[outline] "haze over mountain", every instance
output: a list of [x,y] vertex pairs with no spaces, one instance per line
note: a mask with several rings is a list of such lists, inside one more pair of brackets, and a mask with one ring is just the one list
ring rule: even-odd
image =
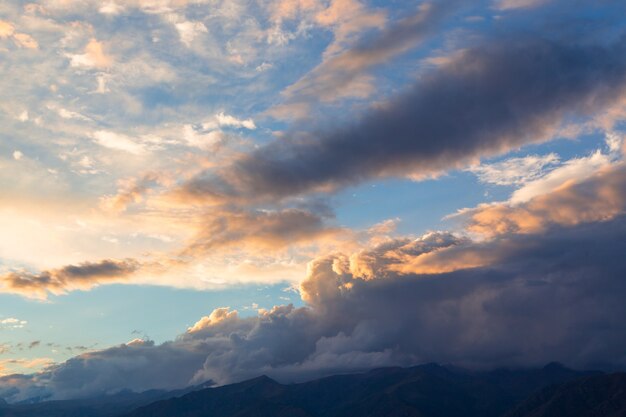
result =
[[623,416],[626,411],[626,373],[608,374],[574,371],[554,363],[539,369],[515,370],[502,369],[488,372],[474,372],[454,367],[431,364],[408,368],[380,368],[365,373],[333,376],[298,384],[281,384],[265,376],[230,385],[212,388],[195,387],[175,392],[147,392],[140,394],[125,393],[90,399],[46,402],[30,405],[0,405],[0,417],[218,417],[279,417],[283,416],[320,417],[384,416],[447,417],[522,417]]

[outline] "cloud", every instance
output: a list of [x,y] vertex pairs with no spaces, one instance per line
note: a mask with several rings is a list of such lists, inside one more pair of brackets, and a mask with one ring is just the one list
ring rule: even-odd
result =
[[[622,318],[626,314],[623,254],[626,231],[626,217],[618,216],[607,222],[597,222],[568,227],[554,226],[544,232],[528,235],[509,235],[482,242],[461,241],[442,234],[427,236],[420,241],[391,244],[390,249],[374,248],[368,254],[369,269],[351,268],[347,260],[354,257],[349,254],[323,256],[311,262],[307,276],[299,289],[307,307],[278,306],[252,317],[241,317],[233,310],[222,308],[203,318],[173,341],[158,345],[148,341],[128,344],[80,355],[39,374],[0,380],[6,399],[15,400],[44,392],[56,399],[95,395],[124,387],[136,390],[179,387],[209,379],[225,384],[265,373],[282,381],[296,381],[333,373],[361,370],[374,366],[415,364],[433,361],[472,367],[517,366],[537,366],[556,359],[574,367],[626,366],[626,325]],[[411,270],[415,260],[430,254],[453,257],[464,251],[490,253],[489,264],[442,273],[416,273]],[[389,255],[408,244],[410,249],[400,251],[400,256]]]
[[23,33],[15,33],[13,36],[15,43],[21,47],[27,48],[30,49],[37,49],[39,45],[38,43],[31,35]]
[[20,359],[8,359],[0,360],[0,377],[9,374],[14,374],[18,372],[22,372],[35,371],[46,368],[55,362],[50,358],[40,358],[28,359],[22,358]]
[[11,23],[6,21],[0,20],[0,38],[5,39],[10,37],[14,34],[15,30],[14,25]]
[[111,211],[119,213],[125,211],[131,204],[141,202],[144,195],[153,187],[159,184],[162,180],[162,176],[156,173],[149,173],[139,178],[132,178],[119,181],[119,188],[117,193],[113,195],[108,195],[101,198],[100,205],[104,210]]
[[17,161],[21,160],[24,156],[24,155],[21,151],[17,150],[15,151],[14,151],[12,155],[14,160],[18,160]]
[[112,65],[113,61],[112,57],[111,57],[104,52],[103,44],[96,39],[92,38],[85,47],[83,54],[79,54],[69,55],[71,66],[76,67],[99,68],[106,68]]
[[[386,19],[386,13],[382,10],[372,10],[357,0],[333,0],[329,1],[311,0],[277,0],[269,4],[269,21],[272,25],[267,32],[267,42],[271,45],[285,45],[299,36],[307,34],[313,27],[320,27],[332,31],[334,39],[325,50],[325,54],[333,54],[342,50],[353,41],[355,36],[369,29],[384,26]],[[285,29],[285,22],[292,23],[297,19],[297,28],[293,32]]]
[[566,182],[577,182],[582,181],[591,176],[601,168],[610,165],[613,159],[612,155],[605,154],[598,150],[587,156],[579,158],[574,158],[566,161],[560,166],[545,174],[525,183],[522,187],[514,191],[510,199],[511,203],[516,204],[526,202],[537,196],[546,194],[559,187]]
[[136,261],[128,259],[123,261],[107,260],[96,262],[87,262],[76,265],[68,265],[61,268],[45,271],[35,274],[23,271],[3,273],[0,277],[0,292],[19,294],[28,297],[45,299],[49,293],[54,294],[62,294],[68,291],[79,289],[84,290],[108,282],[122,282],[138,269],[139,265]]
[[206,27],[202,22],[183,21],[181,22],[175,23],[175,27],[178,32],[180,37],[180,41],[188,47],[190,47],[193,42],[200,34],[204,33],[208,33],[208,29]]
[[37,41],[29,34],[16,32],[15,27],[11,22],[0,20],[0,39],[4,39],[11,38],[17,46],[30,49],[37,49],[39,45]]
[[221,173],[207,172],[186,183],[184,190],[188,195],[209,200],[240,199],[274,199],[317,191],[328,191],[374,178],[395,176],[428,177],[446,170],[463,167],[481,158],[496,155],[526,144],[548,140],[554,136],[566,119],[591,117],[622,99],[626,85],[626,43],[623,39],[609,46],[568,44],[542,39],[518,37],[490,41],[481,46],[468,49],[435,72],[423,77],[408,91],[386,104],[373,109],[354,124],[314,135],[313,138],[289,137],[271,143],[236,161],[227,171]]
[[214,130],[204,131],[196,129],[193,125],[185,125],[183,128],[183,138],[188,145],[194,147],[207,151],[214,151],[223,145],[227,137],[225,133],[219,130]]
[[468,230],[487,235],[515,233],[535,233],[546,229],[555,224],[569,226],[590,222],[606,221],[622,214],[626,209],[626,169],[622,161],[614,166],[605,166],[592,174],[586,180],[581,180],[561,178],[561,184],[552,192],[541,194],[517,204],[513,200],[509,203],[484,204],[463,214],[469,218]]
[[100,7],[98,10],[101,13],[107,15],[115,15],[119,14],[124,11],[124,6],[118,4],[112,1],[108,2],[104,2]]
[[133,138],[123,134],[102,130],[93,132],[92,137],[96,143],[104,147],[116,150],[123,151],[133,154],[138,155],[145,153],[146,149],[144,145]]
[[225,114],[224,111],[216,114],[213,118],[203,123],[202,126],[205,129],[215,129],[219,127],[225,127],[244,128],[250,130],[255,130],[256,126],[254,122],[251,118],[245,119],[239,119],[231,115]]
[[289,208],[269,210],[245,210],[233,208],[220,209],[216,208],[199,216],[197,220],[199,224],[198,231],[187,246],[183,253],[187,255],[202,256],[219,253],[243,253],[249,258],[255,255],[267,255],[272,252],[288,249],[292,250],[302,245],[307,246],[321,246],[328,240],[338,239],[343,231],[340,227],[327,226],[326,217],[305,209],[295,208]]
[[531,155],[523,157],[507,159],[503,161],[489,164],[483,164],[468,168],[468,171],[474,173],[481,182],[490,184],[503,185],[516,185],[523,184],[541,177],[545,175],[547,170],[549,170],[555,165],[559,163],[559,156],[554,153],[544,155]]
[[500,10],[506,10],[517,9],[530,8],[542,5],[550,1],[551,0],[495,0],[494,3],[496,8]]
[[[349,258],[343,259],[339,257],[335,258],[332,269],[338,273],[348,273],[366,280],[386,278],[391,270],[391,265],[400,264],[408,257],[414,258],[424,254],[466,243],[467,239],[448,232],[430,232],[416,239],[406,238],[389,238],[369,249],[363,249],[352,254]],[[303,287],[303,301],[313,302],[308,298],[311,292],[304,283]]]
[[321,3],[316,0],[277,0],[270,4],[270,19],[275,22],[280,23],[282,20],[295,18],[298,12],[304,12],[317,9],[321,7]]
[[4,328],[13,329],[17,329],[24,328],[28,323],[27,321],[18,319],[13,317],[9,317],[11,318],[0,319],[0,329]]
[[205,330],[211,328],[215,327],[226,322],[236,322],[239,317],[237,311],[232,311],[227,307],[223,308],[218,308],[212,311],[209,316],[204,316],[199,320],[191,327],[187,329],[187,333],[193,333]]
[[[435,3],[423,3],[417,13],[396,23],[385,29],[373,40],[369,38],[358,43],[345,51],[336,44],[330,46],[322,63],[294,84],[288,87],[283,93],[287,98],[287,103],[269,110],[269,114],[281,117],[287,115],[297,117],[301,110],[302,105],[314,103],[318,101],[333,101],[347,97],[367,97],[374,91],[373,78],[367,75],[368,71],[413,48],[436,28],[453,9],[454,2],[443,1]],[[318,22],[328,25],[334,24],[346,14],[344,9],[354,7],[352,1],[335,1],[329,8],[317,16]],[[355,18],[354,22],[359,29],[381,27],[385,20],[381,14],[362,19]],[[345,42],[348,32],[358,32],[351,23],[344,23],[340,39]]]

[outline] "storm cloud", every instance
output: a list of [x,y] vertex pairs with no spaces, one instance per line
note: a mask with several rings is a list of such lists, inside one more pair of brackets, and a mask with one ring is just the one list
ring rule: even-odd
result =
[[406,92],[371,110],[357,122],[306,137],[290,137],[277,140],[237,160],[225,172],[205,172],[187,183],[182,191],[186,196],[220,201],[232,199],[274,199],[316,191],[328,191],[374,178],[394,176],[426,177],[464,166],[481,158],[500,154],[525,144],[552,139],[568,120],[592,117],[623,98],[626,85],[626,38],[609,45],[570,43],[539,38],[511,38],[493,40],[459,53],[435,71],[422,77]]
[[[626,217],[620,215],[608,221],[582,224],[572,227],[554,226],[542,233],[500,236],[485,242],[475,242],[435,233],[413,242],[402,239],[385,243],[355,257],[338,254],[321,257],[312,262],[300,291],[307,305],[299,308],[289,305],[261,311],[254,317],[240,317],[237,312],[222,308],[203,318],[175,340],[159,345],[149,341],[135,341],[117,347],[82,354],[33,376],[0,378],[5,398],[12,401],[43,393],[53,398],[70,398],[106,393],[123,387],[139,391],[152,388],[173,388],[209,380],[225,384],[265,373],[282,381],[298,381],[332,373],[355,371],[386,365],[409,365],[433,361],[479,368],[502,366],[535,366],[557,359],[572,367],[625,367],[626,332],[624,295],[626,291],[626,267],[622,261],[626,239]],[[490,253],[489,264],[477,267],[463,267],[441,273],[410,273],[411,260],[448,251],[456,257],[465,252]]]

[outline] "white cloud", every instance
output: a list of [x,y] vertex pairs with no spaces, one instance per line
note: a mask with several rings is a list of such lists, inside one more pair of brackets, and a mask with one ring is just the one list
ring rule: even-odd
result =
[[500,10],[518,9],[525,8],[529,8],[539,6],[547,2],[547,0],[495,0],[495,7]]
[[89,118],[79,113],[62,108],[61,108],[57,110],[57,112],[61,118],[66,119],[90,120]]
[[23,33],[17,33],[13,35],[13,39],[14,41],[18,46],[30,49],[35,49],[39,46],[37,41],[31,36],[27,34]]
[[469,168],[468,171],[474,173],[482,183],[501,185],[520,185],[537,179],[545,175],[546,171],[552,169],[555,165],[559,163],[559,156],[553,153],[545,155],[532,155],[516,158],[511,158],[503,161],[490,164],[483,164]]
[[12,155],[14,159],[19,161],[20,160],[22,159],[24,155],[21,151],[17,150],[15,151],[14,151]]
[[22,122],[25,122],[29,120],[29,114],[27,110],[22,111],[17,117],[17,121],[18,120]]
[[95,142],[101,146],[116,150],[119,150],[138,155],[143,154],[146,150],[143,144],[137,142],[132,138],[128,136],[114,132],[101,130],[94,132],[92,136]]
[[13,35],[15,30],[13,24],[9,22],[1,20],[0,21],[0,38],[7,38]]
[[209,130],[218,128],[219,127],[224,127],[245,128],[249,130],[253,130],[257,128],[254,122],[251,118],[245,119],[239,119],[231,115],[225,114],[224,112],[220,112],[210,119],[202,124],[203,129]]
[[615,152],[619,152],[621,148],[623,143],[623,139],[622,136],[614,132],[606,132],[605,142],[610,152],[615,153]]
[[195,38],[202,33],[208,33],[206,26],[202,22],[182,21],[184,22],[175,23],[175,27],[179,34],[180,41],[188,47],[190,47]]
[[558,167],[542,177],[527,183],[522,187],[514,192],[510,199],[510,203],[517,204],[526,202],[534,197],[548,193],[570,181],[581,181],[592,176],[599,168],[609,165],[613,159],[610,155],[605,154],[598,150],[588,156],[579,158],[575,158],[564,162],[562,166]]
[[104,94],[108,92],[110,92],[110,90],[107,86],[107,79],[106,75],[102,74],[99,74],[97,78],[97,87],[95,91],[95,92],[99,94]]
[[18,319],[13,317],[12,317],[0,320],[0,328],[17,329],[24,328],[28,323],[27,321]]
[[199,132],[191,125],[185,125],[183,128],[183,137],[189,146],[195,147],[206,150],[214,149],[215,147],[220,145],[225,140],[225,135],[222,131],[214,130],[207,132]]
[[112,63],[112,58],[104,53],[103,44],[95,39],[91,39],[85,48],[83,54],[71,54],[67,56],[70,58],[70,65],[73,67],[104,68],[109,67]]
[[102,4],[98,10],[100,13],[108,15],[116,15],[121,13],[124,9],[124,7],[112,1],[110,1]]
[[263,62],[262,64],[258,65],[255,69],[256,72],[263,72],[272,68],[273,66],[272,64],[267,62]]

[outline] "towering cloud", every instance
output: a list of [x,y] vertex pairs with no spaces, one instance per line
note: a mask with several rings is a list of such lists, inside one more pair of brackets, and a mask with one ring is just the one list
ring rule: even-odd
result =
[[[12,401],[43,394],[58,398],[78,397],[108,392],[123,387],[136,390],[177,387],[210,379],[222,384],[266,373],[283,381],[294,381],[331,373],[351,371],[386,365],[405,365],[433,361],[476,367],[540,365],[555,359],[576,367],[626,366],[626,325],[622,319],[626,313],[623,296],[626,292],[626,267],[622,261],[626,238],[626,217],[620,215],[606,222],[584,223],[567,229],[556,225],[541,233],[502,236],[482,243],[473,242],[446,234],[432,234],[416,241],[398,240],[349,256],[340,255],[324,256],[312,262],[300,290],[307,307],[279,306],[244,319],[228,309],[219,309],[201,320],[173,341],[158,345],[148,341],[134,341],[129,344],[81,355],[38,374],[0,378],[1,395]],[[489,254],[485,263],[477,267],[457,266],[442,273],[422,273],[415,266],[473,253]]]

